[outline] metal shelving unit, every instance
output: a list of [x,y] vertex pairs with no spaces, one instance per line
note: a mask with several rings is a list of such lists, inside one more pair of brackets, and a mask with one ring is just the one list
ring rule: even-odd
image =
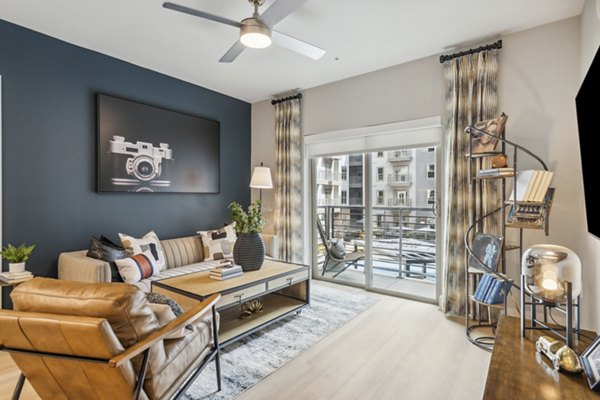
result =
[[[517,144],[506,139],[504,130],[499,137],[469,125],[465,130],[469,136],[480,135],[492,136],[500,142],[501,146],[499,151],[480,153],[473,153],[471,140],[469,140],[468,154],[464,155],[468,158],[468,170],[472,200],[471,219],[471,224],[465,236],[465,245],[467,250],[466,269],[466,337],[475,345],[487,351],[492,351],[495,336],[472,336],[473,331],[480,328],[491,328],[493,332],[495,328],[491,310],[496,309],[507,315],[507,299],[512,287],[519,288],[506,274],[506,252],[518,250],[520,261],[523,251],[523,229],[544,229],[547,236],[549,228],[548,218],[554,193],[554,188],[549,189],[544,202],[540,203],[524,202],[507,200],[508,182],[512,182],[512,190],[517,194],[518,152],[521,151],[537,160],[545,171],[549,170],[543,160],[530,151]],[[500,261],[496,270],[488,270],[482,260],[477,257],[472,248],[472,242],[475,231],[485,233],[485,222],[495,218],[498,224],[498,233],[502,238],[506,238],[507,228],[517,229],[517,243],[507,243],[503,241],[500,256]],[[485,272],[501,280],[510,282],[510,288],[507,292],[502,303],[490,304],[476,300],[473,293]],[[512,173],[495,176],[478,176],[477,172],[484,168],[484,160],[494,156],[507,155],[507,146],[512,147]],[[521,223],[507,223],[507,217],[518,206],[538,206],[543,218],[543,223],[529,226]],[[498,182],[499,207],[494,210],[488,211],[484,210],[484,185],[493,182]],[[469,265],[469,257],[474,257],[482,268],[476,268]],[[482,318],[482,308],[487,309],[487,319]]]

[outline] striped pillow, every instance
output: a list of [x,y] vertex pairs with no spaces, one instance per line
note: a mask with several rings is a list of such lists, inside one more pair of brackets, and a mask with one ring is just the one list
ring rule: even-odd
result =
[[116,260],[115,262],[118,268],[120,274],[124,282],[132,284],[156,275],[160,272],[157,263],[150,250],[144,252],[124,259]]

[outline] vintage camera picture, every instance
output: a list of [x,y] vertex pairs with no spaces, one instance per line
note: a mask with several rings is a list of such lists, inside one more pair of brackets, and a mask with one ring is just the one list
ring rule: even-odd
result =
[[[115,135],[109,143],[109,151],[114,160],[113,164],[115,176],[111,180],[114,186],[128,187],[137,192],[144,191],[149,192],[153,192],[155,188],[161,188],[170,187],[171,180],[160,179],[163,172],[163,166],[169,161],[173,161],[172,150],[167,143],[160,143],[157,148],[151,143],[140,141],[134,143],[125,141],[125,137]],[[123,170],[127,176],[123,176]]]
[[213,193],[218,193],[220,189],[220,123],[216,121],[188,114],[103,94],[97,94],[97,152],[97,191],[102,192],[130,192]]

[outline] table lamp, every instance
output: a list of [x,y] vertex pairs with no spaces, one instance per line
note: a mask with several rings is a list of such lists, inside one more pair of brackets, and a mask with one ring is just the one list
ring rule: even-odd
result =
[[[577,308],[577,331],[579,335],[579,295],[581,291],[581,262],[578,256],[568,248],[556,245],[538,244],[527,249],[522,256],[521,277],[521,320],[522,334],[525,334],[525,304],[533,305],[531,319],[533,329],[538,323],[545,329],[555,330],[546,325],[546,317],[544,322],[537,320],[535,308],[538,305],[558,309],[566,314],[566,336],[558,335],[566,339],[568,347],[572,347],[573,321],[573,308]],[[525,303],[525,292],[532,297],[531,303]],[[544,317],[546,316],[546,309],[544,309]]]

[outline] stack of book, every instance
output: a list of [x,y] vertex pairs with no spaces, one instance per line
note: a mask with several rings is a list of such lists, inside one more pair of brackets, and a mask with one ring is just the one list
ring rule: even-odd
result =
[[33,276],[31,272],[27,271],[23,271],[21,272],[6,272],[0,273],[0,282],[9,284],[13,284],[22,282],[32,278]]
[[494,304],[503,303],[505,296],[511,288],[511,282],[491,275],[492,274],[485,273],[475,291],[473,298],[478,301],[489,304]]
[[511,201],[526,202],[535,202],[539,203],[543,202],[546,195],[553,176],[553,172],[542,170],[525,170],[519,172],[515,183],[516,187],[516,199],[515,196],[515,189],[510,198]]
[[229,263],[224,263],[216,267],[210,271],[209,276],[210,278],[218,280],[225,280],[229,279],[243,275],[242,269],[240,265],[236,265],[231,262],[227,262]]
[[509,177],[514,175],[514,169],[511,167],[504,167],[500,168],[496,168],[482,169],[477,172],[477,176],[480,177],[489,177],[502,176]]

